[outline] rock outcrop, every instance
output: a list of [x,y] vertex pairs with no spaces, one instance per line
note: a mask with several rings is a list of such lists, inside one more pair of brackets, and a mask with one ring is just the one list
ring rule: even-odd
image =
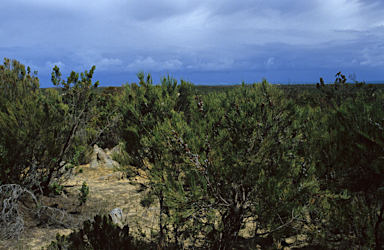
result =
[[112,159],[111,154],[117,151],[119,149],[115,149],[115,148],[110,151],[108,149],[104,150],[100,148],[95,144],[92,151],[89,156],[90,158],[90,168],[103,168],[112,169],[115,167],[120,167],[119,163],[113,160]]
[[100,177],[99,180],[119,180],[124,179],[125,176],[124,173],[120,172],[115,172],[115,173]]
[[110,150],[107,148],[103,150],[109,155],[112,155],[116,153],[117,154],[119,154],[121,150],[119,145],[116,146]]
[[72,167],[68,167],[71,165],[65,162],[66,161],[61,161],[60,164],[60,168],[58,170],[59,174],[62,175],[68,176],[68,177],[72,179],[75,174],[75,169]]
[[112,221],[115,224],[121,228],[123,228],[125,223],[125,218],[123,213],[121,209],[119,208],[115,208],[109,213],[109,217]]

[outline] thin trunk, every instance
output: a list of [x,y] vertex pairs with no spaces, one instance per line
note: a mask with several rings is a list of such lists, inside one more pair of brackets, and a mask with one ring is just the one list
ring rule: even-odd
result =
[[45,188],[44,191],[45,194],[48,194],[49,190],[49,185],[54,176],[54,173],[61,167],[60,164],[65,155],[67,151],[70,147],[72,143],[73,138],[75,135],[77,131],[79,125],[84,113],[85,109],[83,109],[80,113],[75,122],[72,126],[71,131],[67,138],[65,145],[63,147],[59,157],[57,161],[53,167],[49,166],[49,173],[46,181],[42,183]]
[[223,220],[222,218],[224,230],[222,231],[218,241],[215,245],[214,249],[223,250],[231,249],[234,244],[236,240],[233,236],[233,234],[237,236],[239,232],[241,227],[242,219],[243,208],[241,206],[238,210],[236,207],[231,207],[230,210],[226,216],[225,214]]
[[165,234],[164,236],[163,216],[164,204],[163,191],[160,191],[159,199],[160,207],[160,237],[158,245],[158,250],[160,250],[164,249],[165,245]]
[[179,250],[179,243],[178,238],[179,234],[178,229],[178,224],[174,225],[174,230],[175,240],[175,244]]
[[384,204],[383,204],[380,210],[380,212],[378,216],[378,220],[375,225],[375,238],[376,248],[377,250],[382,249],[382,248],[379,236],[379,229],[380,223],[384,221],[383,215],[384,211]]

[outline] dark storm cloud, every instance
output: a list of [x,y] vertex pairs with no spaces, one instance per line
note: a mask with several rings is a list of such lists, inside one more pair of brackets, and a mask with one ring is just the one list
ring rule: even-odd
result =
[[0,10],[0,54],[4,57],[15,58],[30,66],[34,70],[38,70],[42,83],[48,85],[52,68],[56,63],[62,70],[64,75],[68,75],[71,70],[80,71],[89,70],[92,65],[96,65],[96,76],[109,84],[135,81],[137,70],[152,72],[157,75],[170,74],[188,78],[197,83],[212,82],[238,81],[242,77],[268,77],[273,81],[285,81],[292,76],[299,81],[317,81],[318,77],[313,77],[313,72],[328,73],[340,70],[355,71],[362,76],[384,79],[383,67],[384,2],[371,0],[350,1],[342,0],[300,0],[296,1],[278,0],[269,1],[253,0],[236,1],[232,0],[215,1],[209,0],[199,2],[174,0],[112,1],[103,0],[89,1],[59,0],[55,1],[45,0],[30,1],[22,0],[3,0]]

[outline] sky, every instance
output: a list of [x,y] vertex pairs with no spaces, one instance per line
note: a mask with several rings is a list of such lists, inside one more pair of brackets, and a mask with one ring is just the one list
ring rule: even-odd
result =
[[155,84],[160,82],[161,77],[169,75],[179,80],[183,79],[195,84],[231,84],[260,82],[263,78],[272,83],[317,83],[321,76],[327,82],[334,82],[336,73],[340,71],[347,76],[355,72],[357,81],[384,81],[384,1],[370,0],[230,0],[139,0],[1,0],[0,11],[0,56],[17,60],[38,73],[41,87],[54,87],[50,80],[53,66],[57,65],[66,79],[71,71],[80,72],[91,69],[95,64],[94,81],[100,80],[100,86],[120,86],[126,83],[139,82],[136,74],[140,71],[151,73]]

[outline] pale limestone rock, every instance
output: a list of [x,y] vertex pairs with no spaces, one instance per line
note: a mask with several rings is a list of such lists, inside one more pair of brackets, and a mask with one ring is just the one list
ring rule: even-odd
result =
[[121,228],[123,228],[125,223],[125,217],[121,209],[119,208],[115,208],[109,213],[109,217],[112,221],[113,223],[117,225]]
[[90,168],[103,168],[112,169],[115,167],[119,167],[119,163],[113,160],[112,159],[110,155],[106,153],[103,149],[100,148],[95,144],[93,148],[93,153],[92,151],[91,157]]

